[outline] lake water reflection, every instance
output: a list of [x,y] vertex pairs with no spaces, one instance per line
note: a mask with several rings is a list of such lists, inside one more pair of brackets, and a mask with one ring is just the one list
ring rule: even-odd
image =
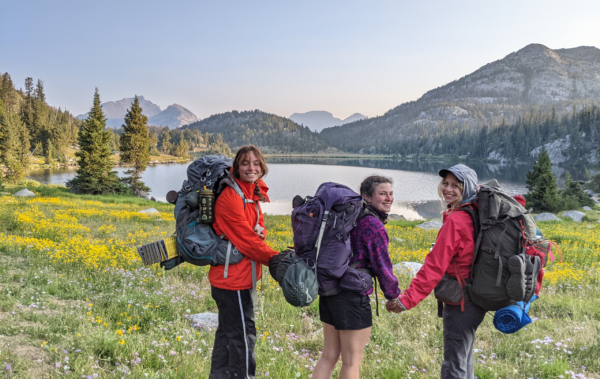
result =
[[[394,181],[394,190],[395,200],[392,213],[400,214],[409,219],[436,218],[440,217],[443,207],[437,194],[437,186],[440,179],[437,172],[448,165],[441,163],[415,162],[403,162],[379,159],[335,159],[313,158],[268,158],[269,174],[264,180],[270,188],[269,195],[271,202],[263,205],[264,212],[271,214],[291,214],[291,199],[296,195],[313,195],[319,185],[324,182],[329,181],[342,183],[358,191],[361,181],[369,175],[378,174],[391,177]],[[143,174],[143,180],[152,190],[150,195],[161,201],[165,201],[167,192],[173,189],[178,190],[186,176],[187,163],[149,166]],[[528,168],[519,167],[480,165],[471,165],[478,172],[481,183],[493,178],[497,179],[510,194],[525,193],[525,173]],[[74,177],[76,173],[74,168],[63,168],[59,169],[39,170],[30,173],[29,177],[43,183],[58,183],[63,184]],[[121,176],[127,168],[114,168]]]

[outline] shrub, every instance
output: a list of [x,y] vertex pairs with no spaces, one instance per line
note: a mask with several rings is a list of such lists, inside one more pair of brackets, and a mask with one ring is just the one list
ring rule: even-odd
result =
[[573,209],[580,208],[586,206],[593,207],[595,204],[593,200],[583,191],[580,184],[572,179],[571,175],[567,172],[566,176],[565,181],[564,189],[560,191],[560,195],[563,200],[563,205],[564,209]]

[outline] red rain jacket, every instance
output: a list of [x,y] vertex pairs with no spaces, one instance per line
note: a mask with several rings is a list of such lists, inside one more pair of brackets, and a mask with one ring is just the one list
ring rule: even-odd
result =
[[456,277],[455,267],[451,262],[452,258],[457,266],[462,279],[469,279],[475,246],[474,239],[474,228],[472,220],[467,212],[456,210],[450,213],[445,212],[443,216],[443,225],[439,232],[432,251],[427,255],[423,266],[412,281],[409,287],[399,298],[407,310],[413,308],[430,294],[442,278],[445,273]]
[[[251,260],[256,261],[257,279],[261,278],[262,270],[260,264],[268,265],[270,258],[279,253],[271,248],[254,231],[257,220],[257,212],[255,204],[247,203],[245,207],[242,200],[231,187],[226,187],[218,197],[215,207],[215,220],[213,227],[217,235],[224,235],[245,257],[237,264],[229,265],[228,278],[223,278],[225,265],[211,266],[209,273],[209,280],[212,286],[222,289],[231,290],[243,290],[252,288],[252,279]],[[236,179],[237,182],[247,198],[258,202],[259,198],[254,192],[255,184]],[[261,193],[268,199],[267,194],[268,188],[261,179],[258,183],[261,189]],[[259,206],[259,225],[264,228],[264,222],[262,211]],[[266,229],[261,232],[266,236]]]

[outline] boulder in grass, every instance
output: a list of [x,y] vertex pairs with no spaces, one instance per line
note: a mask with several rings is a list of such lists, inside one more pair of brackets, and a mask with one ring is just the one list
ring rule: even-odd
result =
[[539,214],[534,216],[534,220],[537,221],[561,221],[557,216],[551,213],[541,213]]
[[566,211],[568,212],[564,212],[562,216],[565,217],[571,218],[573,220],[577,222],[582,222],[582,220],[585,215],[585,213],[580,211]]
[[207,330],[213,330],[217,329],[218,325],[218,314],[216,313],[204,312],[206,313],[201,313],[192,315],[189,319],[193,327],[198,329]]
[[399,243],[404,242],[404,240],[400,238],[396,237],[393,237],[393,241],[399,242],[401,242]]
[[438,230],[443,226],[442,222],[434,220],[432,221],[428,221],[419,225],[417,225],[417,227],[425,230],[429,230],[433,229]]
[[584,206],[583,209],[587,211],[591,211],[592,209],[588,206]]
[[14,196],[27,197],[35,197],[36,195],[35,193],[25,188],[26,189],[23,189],[14,194]]
[[143,210],[136,212],[139,213],[144,213],[148,215],[159,215],[159,212],[154,208],[150,208],[148,209]]
[[416,275],[423,265],[421,263],[413,262],[402,262],[394,265],[393,268],[394,272],[398,273],[399,274],[407,274],[411,276],[412,277],[416,276]]

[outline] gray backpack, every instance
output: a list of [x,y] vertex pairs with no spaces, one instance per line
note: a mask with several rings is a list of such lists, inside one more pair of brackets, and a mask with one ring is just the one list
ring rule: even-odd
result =
[[292,305],[298,307],[304,307],[310,305],[318,296],[319,287],[317,277],[313,270],[309,268],[303,259],[296,255],[295,251],[291,248],[287,249],[269,260],[269,270],[272,277],[281,285],[282,291],[287,302]]
[[463,303],[465,286],[473,302],[487,311],[494,311],[521,301],[528,302],[539,288],[538,277],[546,262],[549,249],[549,242],[538,236],[536,224],[528,211],[512,197],[503,191],[495,179],[479,187],[477,198],[472,203],[466,204],[457,210],[467,212],[473,221],[475,232],[475,248],[470,279],[466,282],[462,280],[456,271],[457,280],[454,276],[445,275],[436,288],[435,295],[438,300],[448,303]]
[[[176,225],[177,257],[161,262],[161,266],[168,270],[184,262],[199,266],[210,265],[225,265],[224,277],[227,278],[229,265],[238,263],[243,259],[244,255],[235,248],[230,241],[224,239],[224,235],[218,236],[213,229],[212,225],[198,222],[199,213],[197,196],[199,191],[205,187],[214,192],[215,198],[228,186],[232,187],[239,196],[245,207],[247,203],[254,203],[253,200],[246,199],[243,192],[235,180],[230,176],[229,171],[232,164],[232,159],[221,156],[206,155],[191,163],[187,171],[188,179],[184,181],[182,188],[178,193],[175,209]],[[255,205],[258,213],[258,204]]]

